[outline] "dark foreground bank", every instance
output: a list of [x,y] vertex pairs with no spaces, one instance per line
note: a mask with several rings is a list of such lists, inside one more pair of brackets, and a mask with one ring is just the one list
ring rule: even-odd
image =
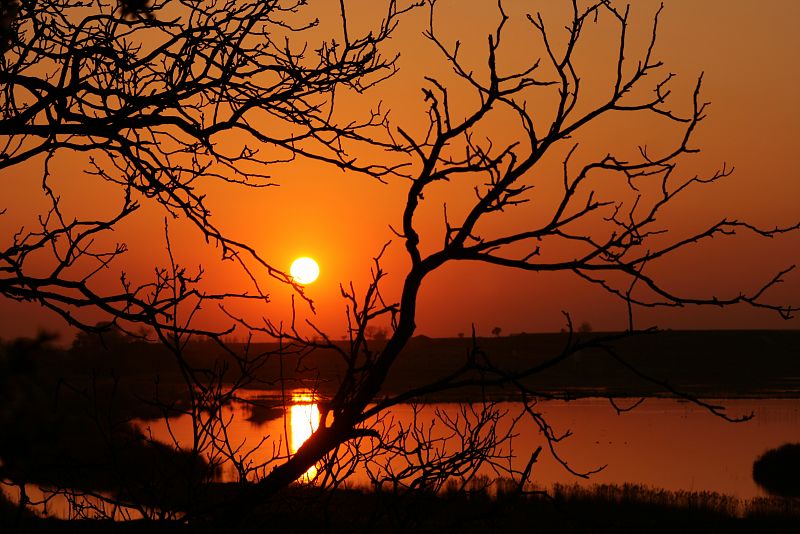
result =
[[769,498],[742,503],[736,499],[715,493],[674,492],[627,485],[623,486],[597,486],[591,489],[572,487],[556,487],[546,495],[536,493],[520,494],[509,486],[493,497],[483,489],[437,495],[415,493],[401,494],[347,490],[323,493],[305,488],[292,488],[269,505],[237,523],[203,522],[188,524],[175,522],[135,521],[120,523],[93,520],[69,521],[36,518],[29,514],[19,515],[16,508],[7,501],[1,504],[0,532],[90,533],[97,532],[155,533],[234,532],[322,532],[339,533],[362,532],[455,532],[464,533],[543,532],[573,533],[584,532],[674,532],[733,533],[800,532],[800,500]]

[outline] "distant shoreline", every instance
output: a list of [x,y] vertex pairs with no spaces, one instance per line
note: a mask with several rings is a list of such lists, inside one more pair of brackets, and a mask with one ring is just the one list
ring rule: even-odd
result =
[[[538,398],[554,397],[565,400],[592,398],[678,398],[664,386],[686,395],[706,399],[800,399],[800,330],[714,330],[681,331],[667,330],[634,335],[606,342],[618,356],[655,382],[643,379],[599,348],[586,348],[553,366],[519,381]],[[48,389],[63,380],[77,386],[94,384],[124,397],[124,405],[137,415],[146,407],[136,407],[137,399],[153,398],[157,381],[161,400],[182,402],[187,395],[186,385],[172,355],[161,344],[122,339],[113,345],[92,344],[71,349],[43,348],[27,357],[25,374]],[[382,397],[426,385],[452,373],[466,362],[474,345],[472,338],[431,338],[419,336],[412,338],[385,380]],[[284,389],[308,388],[315,390],[324,398],[333,396],[345,371],[341,357],[331,349],[321,349],[303,356],[301,366],[297,355],[267,357],[246,389],[267,391],[280,388],[278,377],[284,376]],[[559,354],[567,342],[567,333],[555,334],[519,334],[475,339],[480,351],[494,365],[512,373],[545,362]],[[483,389],[474,386],[426,394],[413,400],[420,403],[518,400],[518,393],[512,388],[499,386]],[[185,356],[190,364],[202,369],[219,368],[220,362],[235,370],[235,362],[215,344],[197,342],[188,344]],[[578,338],[589,342],[615,333],[575,333]],[[268,344],[251,344],[249,354],[268,353],[273,346]],[[372,350],[380,350],[381,341],[369,340]],[[231,349],[244,353],[246,346],[233,344]]]

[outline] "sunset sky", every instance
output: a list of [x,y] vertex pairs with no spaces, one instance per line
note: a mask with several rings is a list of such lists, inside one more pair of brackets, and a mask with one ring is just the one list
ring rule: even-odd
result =
[[[692,144],[703,152],[680,158],[680,175],[709,174],[724,163],[737,169],[727,180],[697,191],[674,205],[665,224],[684,233],[729,216],[767,227],[791,225],[800,220],[800,104],[797,99],[800,3],[793,0],[768,1],[670,0],[663,11],[655,53],[675,75],[673,108],[686,111],[697,76],[704,71],[702,96],[713,103]],[[203,184],[216,224],[238,240],[253,245],[265,259],[287,272],[293,259],[304,255],[317,259],[322,273],[306,292],[316,305],[316,316],[301,305],[297,311],[338,340],[345,332],[344,309],[338,284],[352,282],[358,290],[366,289],[373,257],[392,239],[381,264],[389,274],[382,292],[388,301],[395,301],[409,262],[402,243],[388,227],[399,227],[409,181],[390,177],[388,183],[314,162],[297,160],[269,169],[275,186],[256,190],[212,181]],[[557,331],[566,325],[561,310],[569,312],[576,323],[588,321],[596,331],[626,328],[625,305],[571,274],[535,274],[461,262],[444,266],[423,283],[416,322],[419,334],[445,337],[469,332],[473,323],[479,335],[488,335],[496,325],[505,333]],[[758,240],[746,235],[718,238],[693,247],[658,268],[669,288],[703,297],[730,296],[759,287],[781,269],[800,262],[800,232],[789,236]],[[360,96],[343,95],[336,116],[362,118],[380,99],[390,111],[391,123],[420,136],[425,127],[424,76],[435,76],[450,86],[455,109],[468,109],[475,100],[454,78],[435,47],[422,36],[428,21],[424,8],[404,17],[386,53],[400,52],[399,73]],[[116,284],[122,270],[131,278],[147,281],[156,265],[165,265],[162,207],[146,203],[143,209],[114,232],[113,239],[127,243],[130,251],[113,263],[98,283]],[[500,21],[495,1],[465,2],[442,0],[437,4],[436,27],[444,43],[462,42],[462,51],[478,73],[486,64],[486,37]],[[656,325],[665,328],[800,328],[800,319],[785,321],[767,311],[740,306],[725,309],[691,308],[637,312],[637,327]],[[675,140],[677,132],[631,115],[597,122],[576,138],[587,156],[633,150],[640,143],[657,148]],[[31,225],[45,204],[40,188],[42,161],[37,160],[4,172],[0,187],[0,209],[9,208],[0,223],[2,247],[21,225]],[[231,262],[220,263],[219,252],[184,221],[170,221],[174,253],[180,264],[205,266],[207,287],[218,290],[247,288],[248,280]],[[61,153],[54,164],[66,212],[87,213],[113,203],[116,189],[80,172],[87,167],[86,154]],[[504,5],[512,19],[500,50],[499,65],[512,68],[536,57],[536,35],[524,15],[539,10],[555,29],[564,14],[547,2],[508,1]],[[593,86],[600,98],[614,69],[615,37],[607,20],[590,26],[578,53],[590,100]],[[473,182],[442,184],[426,197],[417,219],[423,252],[441,244],[443,233],[442,204],[457,210],[473,199]],[[494,217],[484,229],[487,234],[521,228],[548,210],[548,179],[559,172],[564,146],[530,174],[529,183],[538,184],[528,204]],[[41,327],[66,331],[60,318],[34,304],[0,300],[0,338],[32,334]],[[237,309],[250,318],[289,319],[290,290],[265,276],[260,280],[273,302]],[[630,59],[642,49],[657,2],[637,1],[632,6]],[[800,272],[794,272],[766,296],[770,303],[800,304]],[[352,33],[377,23],[378,13],[367,0],[349,1]],[[515,139],[517,124],[497,117],[485,134],[502,142]],[[323,0],[309,2],[321,20],[337,14]],[[373,149],[355,154],[364,161],[389,157]],[[530,105],[546,114],[548,100],[532,100]],[[224,324],[209,309],[209,324]]]

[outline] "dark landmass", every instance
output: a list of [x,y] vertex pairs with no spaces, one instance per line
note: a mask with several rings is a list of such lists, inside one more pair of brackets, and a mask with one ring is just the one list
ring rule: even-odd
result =
[[[705,397],[800,397],[800,331],[661,331],[627,337],[604,344],[641,373],[664,382],[679,391]],[[155,392],[155,381],[158,377],[162,395],[169,394],[183,380],[173,356],[161,345],[130,341],[107,348],[76,349],[43,353],[32,363],[50,375],[59,375],[67,381],[89,377],[108,379],[113,376],[127,383],[141,395]],[[647,381],[600,348],[588,348],[522,381],[532,389],[548,394],[634,396],[668,395],[669,391],[660,385]],[[470,338],[429,338],[420,336],[412,339],[390,373],[384,388],[387,393],[396,393],[420,386],[447,375],[466,361],[474,345]],[[346,370],[342,358],[333,350],[320,349],[305,355],[284,355],[282,367],[278,355],[267,356],[248,387],[268,389],[280,388],[279,377],[284,376],[287,387],[309,387],[317,389],[324,395],[334,392]],[[567,334],[519,334],[510,336],[476,339],[477,348],[498,368],[513,372],[539,365],[559,355],[567,342]],[[238,368],[231,357],[211,343],[189,343],[185,357],[193,367],[200,369],[219,369],[222,362],[232,369]],[[273,351],[276,345],[266,344],[234,345],[234,349],[250,358]],[[468,389],[464,391],[449,391],[434,396],[454,400],[471,400],[478,391]],[[502,397],[511,393],[508,389],[495,388],[487,391],[490,397]],[[583,334],[582,339],[598,339],[608,334]],[[379,349],[382,342],[374,341],[373,350]],[[229,370],[228,379],[233,381],[237,377]]]
[[[800,397],[800,331],[664,331],[628,337],[605,344],[642,374],[637,374],[599,347],[586,349],[521,381],[526,386],[546,394],[577,397],[596,396],[670,396],[670,392],[661,385],[645,380],[642,375],[658,379],[678,391],[709,398],[746,397]],[[384,388],[388,395],[403,392],[446,376],[465,362],[473,348],[473,340],[466,338],[429,338],[420,336],[412,339],[390,374]],[[476,339],[477,348],[499,369],[517,371],[544,363],[560,354],[568,340],[566,334],[520,334],[511,336]],[[284,364],[284,374],[290,383],[316,388],[324,395],[334,392],[345,370],[340,358],[332,351],[319,350],[294,361],[294,366]],[[514,395],[512,388],[467,388],[430,394],[428,400],[472,401],[487,396],[496,400]],[[275,387],[275,377],[279,376],[279,365],[276,358],[266,363],[257,376],[265,382],[250,387]],[[255,345],[250,351],[268,350],[272,347]],[[209,358],[200,348],[195,354],[198,359]],[[585,339],[598,338],[605,334],[586,334]]]
[[[585,349],[563,361],[521,381],[533,390],[548,394],[579,397],[594,396],[670,396],[671,392],[662,385],[646,380],[644,376],[654,378],[681,392],[708,398],[747,397],[800,397],[800,331],[662,331],[628,337],[604,344],[641,374],[636,373],[600,348]],[[398,363],[386,387],[390,390],[400,390],[404,384],[423,383],[432,376],[444,376],[458,361],[463,361],[472,343],[467,339],[437,339],[415,338],[410,345],[407,357]],[[505,337],[477,339],[478,346],[497,367],[510,370],[519,370],[545,362],[560,353],[566,342],[566,334],[521,334]],[[488,392],[490,397],[496,397],[513,392],[498,388]],[[584,339],[599,338],[605,333],[583,335]],[[468,400],[458,394],[452,393],[454,400]]]
[[[585,349],[520,381],[531,390],[561,397],[612,396],[616,397],[671,396],[668,386],[677,391],[704,398],[800,397],[800,331],[662,331],[637,335],[603,343],[631,367],[626,366],[599,347]],[[38,346],[29,339],[5,343],[5,359],[0,351],[0,381],[10,381],[15,386],[35,384],[48,391],[72,391],[74,395],[96,395],[130,417],[161,418],[169,406],[177,410],[186,403],[187,387],[174,356],[162,345],[117,337],[103,342],[82,343],[69,350]],[[307,354],[277,356],[275,344],[232,345],[241,356],[251,359],[266,354],[246,388],[272,390],[283,388],[312,388],[324,397],[334,393],[346,370],[342,357],[331,349],[319,349]],[[387,378],[384,388],[386,395],[404,392],[447,376],[466,362],[474,346],[470,338],[429,338],[421,336],[412,339]],[[567,334],[519,334],[510,336],[475,339],[476,347],[495,367],[512,372],[540,365],[559,355],[567,342]],[[227,368],[226,382],[237,380],[237,362],[213,343],[189,343],[184,354],[187,362],[200,373]],[[514,398],[514,390],[507,387],[468,387],[427,394],[424,401],[464,401]],[[254,418],[267,418],[275,412],[263,405]],[[607,333],[582,334],[581,340],[602,339]],[[377,351],[383,342],[373,341],[370,348]],[[656,378],[660,383],[649,381],[644,377]]]

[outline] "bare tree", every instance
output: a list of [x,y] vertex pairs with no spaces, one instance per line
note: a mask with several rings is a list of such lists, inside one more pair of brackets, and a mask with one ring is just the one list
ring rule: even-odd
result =
[[[346,450],[352,455],[370,451],[366,463],[383,449],[416,450],[407,433],[376,430],[374,419],[393,406],[435,393],[469,387],[513,386],[517,390],[524,417],[541,430],[553,455],[570,471],[583,477],[558,456],[557,443],[564,438],[549,425],[535,405],[538,399],[553,397],[530,386],[533,377],[585,348],[599,346],[646,381],[695,402],[728,421],[742,419],[725,415],[724,408],[708,404],[634,368],[607,344],[635,332],[634,311],[641,308],[746,305],[761,308],[790,319],[797,306],[770,303],[763,298],[793,267],[770,276],[757,291],[721,296],[681,294],[670,289],[652,269],[686,248],[715,237],[747,232],[768,238],[797,230],[799,224],[763,229],[744,221],[725,218],[688,236],[675,233],[661,222],[661,215],[674,200],[727,177],[733,170],[724,165],[709,177],[681,177],[676,162],[683,156],[699,152],[692,144],[693,135],[704,118],[708,104],[701,99],[702,76],[696,81],[688,110],[673,109],[670,101],[673,77],[656,57],[656,39],[660,9],[655,15],[647,45],[639,56],[629,49],[629,9],[605,0],[583,7],[575,0],[566,32],[553,31],[540,14],[528,15],[529,30],[539,39],[544,56],[510,73],[501,70],[499,58],[509,16],[499,7],[500,23],[486,41],[486,63],[480,70],[459,54],[459,41],[452,46],[438,37],[436,20],[437,4],[431,1],[427,36],[449,63],[462,86],[453,88],[431,76],[421,94],[428,105],[428,125],[420,135],[399,126],[388,126],[390,138],[398,140],[395,146],[415,159],[398,236],[403,241],[411,263],[398,302],[386,302],[379,288],[385,273],[376,257],[371,285],[361,299],[351,287],[342,291],[350,304],[351,332],[349,348],[330,343],[326,347],[339,352],[347,370],[335,394],[325,405],[318,428],[296,453],[256,483],[239,505],[265,499],[303,474],[315,464],[334,465]],[[458,261],[474,261],[539,273],[570,272],[621,299],[629,308],[628,332],[585,339],[574,337],[570,318],[564,349],[545,362],[512,370],[500,367],[476,345],[462,365],[437,381],[400,392],[384,392],[382,386],[416,330],[416,305],[422,281],[443,265]],[[586,126],[607,116],[630,116],[647,114],[678,133],[670,146],[655,152],[642,145],[634,157],[617,155],[607,146],[596,160],[573,141]],[[616,60],[607,66],[614,74],[609,85],[586,94],[575,58],[580,54],[583,32],[592,23],[616,30]],[[532,188],[545,178],[539,170],[546,155],[563,154],[560,195],[536,199],[538,213],[548,214],[544,222],[491,235],[481,224],[532,201]],[[443,188],[461,183],[475,187],[476,201],[455,215],[444,207],[444,243],[431,251],[431,240],[418,232],[415,218],[431,187]],[[457,458],[465,450],[481,450],[470,466],[492,461],[495,453],[470,444],[449,454],[418,460],[407,480],[430,477],[433,464],[451,466],[438,472],[444,478],[460,474]],[[493,126],[499,113],[516,117],[517,131],[512,141],[483,140],[482,133]],[[377,351],[370,349],[366,333],[371,321],[390,318],[393,330],[386,344]],[[482,434],[471,426],[460,426],[462,442],[471,443]],[[506,471],[523,483],[539,453],[532,453],[527,469]],[[537,112],[536,101],[555,101],[555,108]],[[392,446],[394,436],[404,447]],[[264,329],[272,335],[280,334],[273,328]],[[464,102],[478,102],[466,110]]]
[[[421,132],[390,124],[382,114],[370,113],[361,124],[336,125],[325,98],[340,84],[358,90],[393,71],[393,59],[382,59],[376,47],[390,35],[400,9],[392,2],[379,30],[361,39],[348,35],[343,7],[342,43],[323,42],[310,66],[303,54],[279,45],[265,26],[298,31],[282,19],[300,7],[273,2],[215,3],[204,9],[187,0],[181,3],[186,18],[170,19],[165,4],[155,3],[145,16],[121,17],[100,3],[88,17],[62,15],[69,9],[56,3],[21,3],[18,22],[2,64],[4,113],[0,133],[7,139],[0,169],[60,150],[96,151],[94,175],[119,185],[125,197],[115,218],[69,222],[60,213],[58,196],[49,186],[50,169],[45,165],[44,190],[52,206],[39,231],[18,235],[0,257],[5,264],[0,290],[5,297],[38,301],[86,328],[69,310],[95,305],[119,320],[148,323],[180,363],[191,390],[196,454],[210,453],[237,463],[245,483],[224,498],[195,503],[194,513],[229,513],[247,509],[272,497],[318,465],[318,483],[335,488],[360,464],[368,467],[376,484],[439,489],[450,476],[468,480],[486,463],[514,477],[522,489],[541,450],[532,451],[524,470],[509,464],[511,431],[500,431],[501,410],[490,401],[436,417],[450,434],[435,437],[420,423],[404,429],[386,418],[388,408],[431,394],[465,388],[513,387],[520,402],[511,422],[532,424],[541,430],[551,453],[577,475],[556,451],[561,438],[537,409],[538,399],[553,397],[530,386],[533,377],[589,346],[606,348],[622,365],[631,366],[604,343],[635,332],[634,311],[639,308],[748,305],[791,317],[799,308],[765,301],[763,295],[792,269],[775,274],[754,292],[719,297],[680,294],[667,287],[653,268],[687,247],[715,237],[747,231],[767,238],[799,229],[799,224],[768,229],[728,218],[687,235],[675,235],[659,218],[673,200],[730,175],[726,165],[709,177],[681,177],[676,166],[680,157],[697,152],[691,140],[706,111],[697,79],[688,110],[674,109],[670,100],[673,77],[656,58],[657,11],[646,48],[638,55],[628,47],[629,9],[604,0],[585,6],[573,0],[567,31],[553,30],[542,15],[528,15],[529,29],[541,45],[543,57],[508,73],[499,67],[508,18],[500,4],[498,27],[487,37],[485,63],[478,70],[437,34],[437,2],[430,2],[427,35],[457,75],[453,85],[429,76],[421,94],[428,107],[427,127]],[[188,337],[203,333],[221,342],[216,333],[192,330],[191,320],[178,321],[177,306],[197,309],[202,301],[245,295],[201,295],[192,288],[199,279],[174,262],[159,274],[159,282],[104,295],[91,290],[86,277],[74,282],[68,275],[79,256],[103,267],[124,250],[96,251],[88,247],[94,234],[109,229],[138,208],[138,198],[154,198],[171,213],[188,219],[245,267],[254,263],[279,280],[292,282],[248,246],[227,237],[212,225],[194,180],[204,175],[244,184],[260,183],[260,173],[243,174],[239,163],[266,164],[277,159],[250,148],[231,154],[214,145],[215,134],[238,129],[289,157],[307,156],[381,178],[395,173],[409,179],[399,234],[411,264],[396,303],[383,297],[381,253],[374,260],[371,282],[363,296],[343,285],[350,327],[346,343],[336,343],[319,330],[312,339],[278,323],[253,324],[231,313],[230,318],[253,333],[266,334],[279,341],[278,358],[324,348],[336,353],[344,370],[334,394],[321,405],[318,427],[296,452],[278,451],[254,479],[225,435],[226,425],[215,408],[231,396],[217,368],[198,373],[183,357]],[[545,362],[505,370],[476,341],[462,363],[437,380],[400,391],[385,391],[385,382],[416,332],[416,307],[422,281],[445,264],[470,260],[538,273],[569,272],[621,299],[628,307],[628,333],[574,338],[570,317],[564,348]],[[670,146],[657,152],[642,146],[634,156],[615,155],[609,146],[598,159],[573,141],[587,126],[606,116],[632,117],[644,113],[679,132]],[[616,31],[611,83],[588,97],[578,65],[585,28],[595,23]],[[476,191],[474,202],[455,213],[444,208],[444,242],[434,248],[417,227],[418,212],[431,189],[468,183]],[[533,201],[546,221],[491,234],[485,222]],[[351,142],[365,143],[405,155],[410,162],[365,164],[351,158],[343,147]],[[531,197],[546,156],[563,156],[558,196]],[[40,250],[52,251],[57,267],[44,278],[26,274],[26,258]],[[266,133],[251,126],[247,114],[257,110],[290,124],[292,133]],[[513,140],[482,139],[500,116],[513,116],[517,127]],[[371,343],[372,325],[388,323],[392,330],[385,343]],[[683,394],[721,417],[729,418],[720,408]],[[668,384],[632,369],[641,377],[682,396]],[[149,46],[137,32],[157,34]],[[539,110],[538,101],[555,102],[553,109]],[[472,96],[453,104],[455,91]],[[48,76],[32,75],[45,65]]]

